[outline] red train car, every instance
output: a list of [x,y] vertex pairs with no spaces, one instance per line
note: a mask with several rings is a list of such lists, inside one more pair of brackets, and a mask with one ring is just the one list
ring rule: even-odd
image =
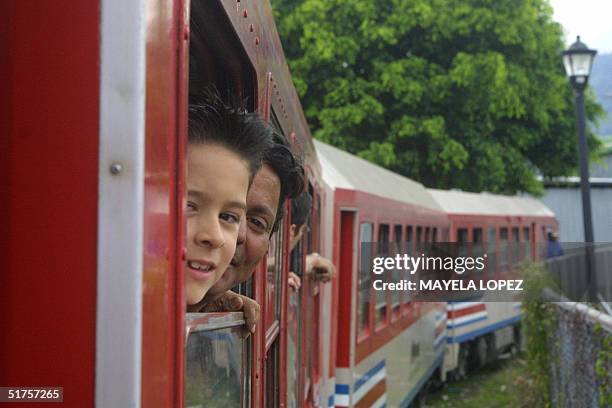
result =
[[[331,295],[325,299],[332,316],[324,327],[326,332],[331,333],[331,349],[328,374],[325,378],[328,398],[320,401],[321,406],[356,407],[408,406],[425,390],[427,382],[433,377],[442,378],[441,368],[445,349],[446,302],[419,302],[411,298],[408,291],[388,291],[376,290],[375,276],[362,257],[364,252],[375,251],[379,254],[407,253],[415,254],[428,244],[448,241],[449,221],[447,215],[423,185],[316,140],[316,146],[322,166],[328,204],[325,209],[325,217],[332,221],[326,225],[324,234],[332,239],[326,249],[339,268],[339,278]],[[392,276],[380,278],[387,282],[397,282],[408,278],[408,271],[395,270]]]
[[[436,190],[430,189],[431,194],[448,215],[451,222],[450,239],[467,252],[489,255],[487,273],[496,279],[518,279],[518,265],[526,260],[538,260],[545,245],[547,232],[559,229],[553,212],[542,203],[530,197],[514,197],[485,193]],[[458,302],[449,302],[447,314],[447,348],[444,369],[457,377],[465,377],[470,362],[477,367],[495,359],[500,353],[520,348],[521,339],[520,322],[522,313],[519,300],[506,299],[502,302],[489,299],[482,295],[476,298]]]
[[[160,0],[100,0],[88,2],[2,2],[2,88],[5,92],[2,126],[2,185],[9,188],[2,205],[9,243],[2,246],[1,350],[0,386],[63,386],[63,406],[164,407],[184,405],[186,388],[185,363],[189,353],[186,324],[195,336],[209,328],[231,332],[240,319],[234,315],[185,316],[182,263],[184,223],[182,218],[188,88],[211,86],[231,90],[277,127],[304,159],[313,194],[320,187],[320,171],[308,129],[282,51],[269,2]],[[287,225],[272,240],[271,251],[278,253],[278,275],[266,275],[261,265],[251,285],[253,297],[262,305],[262,322],[239,361],[241,401],[250,406],[286,405],[286,379],[278,375],[286,358],[286,303],[287,245]],[[197,49],[197,65],[189,57],[189,43]],[[300,379],[311,376],[300,366]],[[221,364],[223,352],[215,357]]]

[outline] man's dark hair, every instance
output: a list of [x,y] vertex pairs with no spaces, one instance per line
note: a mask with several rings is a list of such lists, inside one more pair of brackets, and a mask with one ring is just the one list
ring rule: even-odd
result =
[[274,132],[272,147],[265,152],[263,162],[271,167],[273,171],[278,177],[280,181],[280,195],[275,219],[272,232],[277,231],[279,227],[285,212],[283,204],[286,199],[291,199],[297,197],[304,189],[304,170],[301,162],[291,151],[288,143],[282,135]]
[[298,228],[302,226],[307,223],[310,217],[312,206],[312,198],[309,192],[303,191],[300,195],[292,200],[291,205],[291,224],[295,224]]
[[226,101],[213,92],[209,92],[195,104],[189,105],[188,116],[188,143],[195,144],[216,143],[234,152],[249,164],[250,181],[261,166],[266,153],[273,146],[273,128],[256,113],[248,112],[230,98]]

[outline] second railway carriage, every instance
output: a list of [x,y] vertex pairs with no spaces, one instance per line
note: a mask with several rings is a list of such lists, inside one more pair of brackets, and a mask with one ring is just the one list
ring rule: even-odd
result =
[[[326,256],[332,257],[339,270],[339,277],[327,295],[331,321],[324,321],[323,330],[337,331],[330,336],[330,357],[326,364],[326,384],[322,385],[328,398],[321,398],[321,406],[359,407],[406,406],[410,404],[441,365],[445,348],[445,330],[446,304],[439,302],[422,303],[413,301],[406,292],[374,291],[371,268],[359,263],[360,255],[373,244],[380,251],[391,251],[401,248],[414,250],[424,243],[447,240],[449,221],[443,210],[422,185],[321,142],[314,141],[323,170],[326,204],[322,212],[327,220],[324,230]],[[394,271],[393,280],[400,281],[399,271]]]
[[[466,251],[488,255],[488,272],[496,278],[516,277],[516,267],[525,260],[534,260],[538,259],[548,231],[557,229],[558,225],[553,213],[542,203],[530,197],[515,197],[484,193],[476,193],[430,189],[431,194],[448,215],[451,223],[450,240],[456,242],[459,247]],[[519,324],[521,316],[520,303],[507,299],[503,302],[487,302],[487,296],[481,297],[460,302],[448,302],[447,328],[448,346],[444,369],[459,377],[465,376],[468,365],[481,366],[495,358],[501,352],[520,345],[520,328]]]

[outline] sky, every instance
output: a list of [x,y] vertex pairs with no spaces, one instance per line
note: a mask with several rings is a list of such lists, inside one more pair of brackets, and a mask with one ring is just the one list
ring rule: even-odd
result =
[[581,39],[590,49],[595,49],[600,53],[612,53],[612,0],[549,0],[554,10],[554,14],[553,19],[562,24],[565,30],[566,43],[568,46],[575,41],[577,35],[581,35]]

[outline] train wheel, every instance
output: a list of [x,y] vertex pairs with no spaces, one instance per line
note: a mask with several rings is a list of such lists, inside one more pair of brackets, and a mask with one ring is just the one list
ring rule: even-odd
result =
[[487,363],[488,359],[488,346],[486,338],[482,336],[477,339],[475,349],[476,365],[478,368],[483,367]]
[[510,358],[514,358],[518,356],[519,352],[519,348],[518,348],[517,344],[511,344],[508,349],[510,356]]
[[469,351],[467,345],[464,344],[460,346],[457,364],[457,367],[449,373],[451,381],[458,381],[467,377],[469,360]]

